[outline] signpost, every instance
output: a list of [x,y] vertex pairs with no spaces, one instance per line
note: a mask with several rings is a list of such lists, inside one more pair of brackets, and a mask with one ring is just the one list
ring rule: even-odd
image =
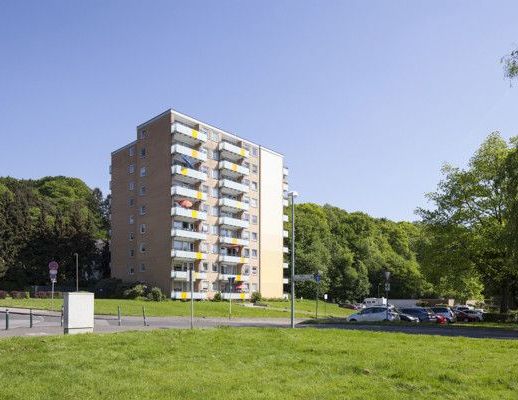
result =
[[317,284],[316,293],[316,319],[318,319],[318,300],[319,292],[321,277],[321,273],[320,271],[315,274],[314,275],[314,279]]
[[57,280],[57,275],[59,266],[57,262],[55,261],[51,261],[48,265],[49,270],[49,274],[52,286],[51,293],[51,300],[53,300],[54,294],[54,286]]
[[232,294],[232,286],[235,281],[235,277],[232,276],[228,278],[229,286],[229,321],[231,318],[231,312]]
[[327,310],[326,312],[327,306],[328,295],[327,293],[323,295],[324,299],[324,306],[325,310],[324,311],[325,315],[327,315]]

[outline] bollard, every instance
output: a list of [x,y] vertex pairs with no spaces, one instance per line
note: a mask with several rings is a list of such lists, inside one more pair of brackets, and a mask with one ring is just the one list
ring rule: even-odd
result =
[[145,311],[145,307],[143,306],[142,305],[142,309],[144,324],[144,326],[147,326],[146,317]]
[[63,327],[64,323],[64,306],[62,306],[61,309],[60,324],[61,327]]
[[121,310],[120,306],[116,307],[118,308],[118,326],[121,326]]
[[8,330],[9,328],[9,309],[6,309],[5,314],[6,321],[5,324],[5,330]]
[[30,319],[30,328],[33,328],[33,311],[31,307],[29,315]]

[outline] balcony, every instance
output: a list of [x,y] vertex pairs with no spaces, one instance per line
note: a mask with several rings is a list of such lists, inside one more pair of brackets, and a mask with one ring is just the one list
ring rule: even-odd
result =
[[283,269],[289,269],[289,264],[287,263],[283,263]]
[[283,215],[283,222],[289,222],[289,218],[288,215]]
[[288,192],[289,190],[289,185],[287,183],[283,183],[283,190],[284,192]]
[[226,228],[231,228],[229,229],[236,228],[245,228],[245,229],[249,227],[249,221],[244,220],[225,216],[226,217],[219,217],[218,221],[221,227]]
[[[191,293],[187,291],[172,291],[171,294],[171,299],[173,299],[186,300],[191,299]],[[202,300],[207,299],[207,293],[203,292],[193,292],[193,299],[198,300]]]
[[287,238],[289,237],[288,232],[287,230],[283,230],[283,238]]
[[249,240],[245,239],[244,239],[229,237],[220,236],[219,240],[220,244],[238,245],[247,246],[249,245]]
[[282,201],[283,207],[288,207],[289,205],[289,201],[287,199],[283,199],[283,203]]
[[187,126],[178,122],[174,122],[171,127],[171,133],[173,134],[173,138],[190,144],[197,143],[203,143],[207,141],[207,134],[194,129]]
[[236,177],[244,175],[249,175],[249,169],[245,167],[229,161],[224,160],[219,162],[219,167],[221,171],[221,173],[227,175],[231,176]]
[[177,217],[176,219],[180,221],[194,222],[195,221],[206,221],[207,217],[206,213],[201,211],[185,208],[173,206],[171,209],[171,216]]
[[235,256],[219,254],[219,262],[222,262],[232,264],[242,264],[247,263],[249,262],[249,258],[240,256]]
[[232,144],[228,142],[220,142],[219,149],[221,157],[225,159],[236,160],[249,157],[249,152],[245,149]]
[[283,167],[283,176],[288,176],[289,174],[289,169],[287,167]]
[[283,278],[283,284],[289,284],[289,279],[287,278]]
[[196,160],[201,161],[205,161],[207,160],[207,156],[206,152],[200,151],[177,143],[171,146],[171,153],[174,154],[179,154],[194,158]]
[[227,179],[223,179],[219,181],[219,185],[221,193],[234,195],[238,195],[243,193],[247,193],[249,191],[249,187],[248,186],[232,180]]
[[191,240],[193,241],[202,240],[206,240],[207,236],[207,234],[202,232],[187,230],[174,228],[171,231],[171,236],[174,237]]
[[206,253],[182,250],[172,249],[171,252],[171,257],[176,259],[179,260],[185,260],[189,261],[196,260],[204,260],[208,257]]
[[239,201],[228,198],[220,198],[218,202],[218,206],[219,205],[221,210],[225,212],[231,212],[248,211],[249,209],[249,205],[250,204]]
[[249,280],[249,275],[235,274],[224,274],[222,273],[218,275],[218,279],[222,281],[228,281],[228,279],[233,277],[235,280],[235,282],[248,282]]
[[[175,280],[182,281],[188,281],[189,279],[189,271],[173,271],[175,270],[171,271],[171,278]],[[193,271],[193,279],[196,280],[203,280],[207,278],[207,273],[205,272],[199,272]]]
[[171,169],[172,175],[177,179],[184,182],[191,183],[196,183],[202,181],[206,181],[208,176],[204,173],[190,168],[184,167],[180,165],[174,165]]
[[283,247],[283,253],[285,253],[285,254],[289,253],[289,248],[287,247]]
[[184,199],[184,198],[192,200],[199,201],[197,200],[206,201],[207,200],[207,196],[205,193],[177,185],[175,185],[171,187],[171,195],[176,198]]
[[229,300],[230,298],[233,300],[243,300],[251,298],[249,293],[228,293],[224,292],[222,293],[221,294],[221,298],[224,300]]

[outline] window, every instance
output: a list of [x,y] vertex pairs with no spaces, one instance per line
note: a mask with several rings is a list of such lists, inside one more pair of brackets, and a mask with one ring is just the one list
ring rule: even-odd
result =
[[206,185],[202,185],[202,192],[204,193],[208,193],[209,187]]
[[[218,254],[219,252],[218,246],[215,244],[213,244],[212,247],[212,253],[214,254]],[[214,269],[214,264],[213,267]]]
[[250,249],[246,248],[242,251],[244,251],[244,257],[249,257],[250,255]]
[[131,181],[130,183],[129,181],[129,190],[132,191],[134,190],[135,186],[135,182]]
[[251,254],[252,254],[252,258],[257,258],[257,251],[256,249],[252,249]]
[[219,154],[217,150],[213,150],[215,151],[212,151],[212,157],[210,157],[214,160],[218,160],[219,158]]
[[252,180],[251,185],[252,190],[257,191],[258,185],[257,187],[257,182],[253,181]]
[[140,224],[139,228],[140,234],[144,234],[146,231],[146,224]]
[[258,148],[256,147],[252,147],[252,156],[257,157],[258,155]]
[[129,198],[128,200],[128,204],[129,206],[133,206],[134,204],[134,198]]
[[257,207],[257,199],[255,198],[251,198],[250,203],[251,206],[253,207]]
[[135,233],[131,232],[129,234],[129,238],[130,242],[132,240],[134,240],[134,234]]
[[141,148],[140,151],[140,158],[145,158],[146,156],[146,148]]
[[209,170],[210,169],[206,166],[201,166],[201,168],[200,169],[202,173],[208,174]]
[[216,132],[211,132],[210,135],[210,137],[212,141],[216,141],[216,143],[219,139],[219,134]]
[[257,275],[257,267],[252,267],[252,275]]
[[135,271],[134,272],[134,267],[130,266],[128,268],[128,274],[133,275]]
[[139,195],[142,196],[146,194],[146,186],[140,186]]
[[200,245],[200,251],[204,253],[208,252],[207,251],[207,244],[206,242],[202,242]]
[[146,205],[141,205],[143,206],[140,206],[139,210],[139,214],[141,215],[145,215],[146,213]]
[[218,291],[218,282],[212,282],[212,291]]
[[251,164],[251,169],[252,173],[256,173],[258,172],[258,168],[256,164]]
[[217,206],[213,206],[215,207],[212,207],[212,214],[213,216],[217,216],[219,215],[219,211]]
[[135,152],[135,148],[134,146],[130,146],[129,149],[129,156],[134,156]]
[[249,168],[250,167],[250,163],[245,161],[244,163],[243,161],[243,165],[245,168]]
[[143,167],[141,167],[140,170],[140,177],[145,177],[147,175],[147,171],[145,166]]
[[213,235],[217,235],[220,233],[218,232],[219,230],[218,226],[214,225],[212,225],[211,228],[211,232]]
[[243,143],[243,148],[247,150],[248,152],[250,149],[250,145],[246,143]]
[[140,267],[139,268],[140,272],[144,272],[146,271],[146,267],[144,263],[140,263]]
[[242,220],[249,221],[250,216],[249,215],[248,213],[243,213]]
[[212,266],[212,272],[218,272],[218,265],[217,263],[213,263]]
[[139,132],[139,137],[140,139],[144,139],[147,138],[147,131],[144,129]]
[[146,251],[146,247],[145,243],[140,243],[139,248],[139,249],[141,253],[145,253]]
[[133,174],[135,171],[135,164],[130,164],[128,168],[128,170],[129,174]]
[[202,263],[202,271],[207,272],[208,272],[209,268],[209,264],[207,262],[203,262],[205,263]]
[[247,204],[251,203],[250,202],[250,198],[247,196],[243,196],[243,202]]
[[208,224],[204,223],[203,222],[201,226],[202,228],[202,232],[207,233],[209,229],[209,228]]
[[251,220],[252,220],[252,224],[257,224],[258,220],[258,217],[256,215],[252,215]]
[[212,188],[212,196],[217,198],[219,195],[219,193],[218,188]]
[[248,186],[250,185],[250,181],[247,179],[243,179],[242,182],[242,184]]
[[256,283],[252,283],[251,286],[252,293],[253,292],[257,292],[257,285]]
[[215,179],[219,179],[219,171],[217,170],[212,170],[212,178]]
[[247,240],[249,239],[249,231],[243,231],[242,235],[242,239]]
[[207,281],[202,281],[201,286],[201,291],[203,292],[207,292],[209,288],[209,282]]
[[129,251],[129,255],[130,257],[134,257],[134,249],[130,249]]
[[257,241],[257,234],[256,232],[252,232],[251,235],[252,241]]
[[134,224],[134,217],[135,216],[131,215],[129,217],[129,224]]

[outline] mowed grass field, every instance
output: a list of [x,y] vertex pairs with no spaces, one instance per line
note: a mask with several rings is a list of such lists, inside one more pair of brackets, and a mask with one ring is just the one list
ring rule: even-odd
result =
[[454,338],[336,330],[296,329],[221,328],[206,330],[164,330],[125,333],[2,339],[0,343],[0,367],[1,398],[10,400],[69,399],[219,399],[378,399],[382,400],[421,399],[483,399],[516,400],[518,395],[518,341]]
[[[117,306],[121,307],[122,316],[142,316],[142,308],[144,305],[147,316],[190,316],[190,302],[174,301],[169,300],[158,302],[139,300],[99,299],[95,299],[95,313],[101,315],[117,315]],[[236,317],[259,318],[275,317],[288,318],[290,314],[289,302],[269,302],[267,308],[253,307],[246,307],[238,302],[232,302],[232,315]],[[61,299],[9,299],[0,299],[0,307],[13,307],[28,308],[59,311],[63,303]],[[194,305],[195,317],[228,317],[229,302],[196,301]],[[300,318],[310,318],[314,316],[315,302],[307,300],[296,300],[296,316]],[[323,303],[319,304],[319,317],[327,316],[344,317],[350,314],[350,310],[340,308],[335,304],[327,304],[325,316]]]

